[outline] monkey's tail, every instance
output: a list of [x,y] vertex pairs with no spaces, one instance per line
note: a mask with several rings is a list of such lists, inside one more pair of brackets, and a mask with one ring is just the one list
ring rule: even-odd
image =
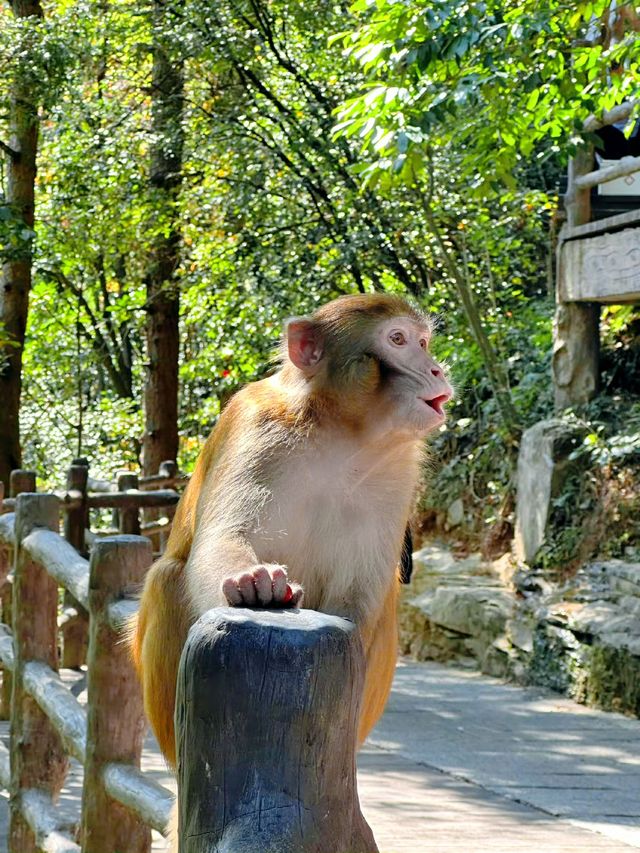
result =
[[184,587],[184,561],[166,556],[155,563],[147,574],[138,614],[129,626],[130,643],[134,662],[142,682],[145,710],[165,758],[174,767],[176,762],[176,753],[174,723],[174,711],[177,675],[180,658],[189,627],[189,608]]

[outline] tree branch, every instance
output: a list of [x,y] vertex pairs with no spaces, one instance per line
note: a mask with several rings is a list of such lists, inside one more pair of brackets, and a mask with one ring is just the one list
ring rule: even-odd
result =
[[0,139],[0,149],[10,158],[15,161],[19,160],[20,155],[19,151],[13,148],[6,143]]

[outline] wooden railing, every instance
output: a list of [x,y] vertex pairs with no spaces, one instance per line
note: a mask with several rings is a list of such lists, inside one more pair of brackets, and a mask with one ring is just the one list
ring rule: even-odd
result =
[[[585,146],[577,151],[569,163],[567,191],[564,200],[566,219],[558,237],[556,275],[556,309],[554,321],[554,342],[552,362],[555,403],[558,410],[586,404],[600,389],[600,305],[637,301],[639,292],[636,247],[640,222],[640,199],[628,198],[633,208],[592,221],[591,188],[640,171],[640,157],[628,156],[595,171],[593,146]],[[615,107],[599,117],[592,116],[585,122],[584,131],[592,133],[605,126],[630,118],[638,102],[630,101]]]
[[[140,583],[153,558],[149,539],[131,535],[120,535],[95,541],[89,562],[58,533],[61,501],[55,494],[22,493],[15,499],[15,513],[0,515],[0,581],[6,578],[13,563],[13,626],[0,625],[0,660],[13,679],[10,750],[0,744],[0,783],[10,791],[9,850],[13,853],[32,853],[37,850],[59,853],[115,853],[121,851],[144,853],[150,849],[150,827],[165,832],[173,795],[141,772],[139,765],[145,726],[140,689],[122,633],[122,625],[137,607],[127,596],[132,587]],[[80,704],[58,675],[58,587],[65,588],[88,614],[90,631],[87,665],[87,708]],[[67,773],[69,755],[75,757],[85,767],[78,840],[54,807]]]
[[[592,145],[577,152],[570,162],[569,166],[567,192],[565,196],[565,208],[567,215],[567,224],[570,229],[580,226],[589,221],[591,214],[590,192],[591,188],[621,177],[628,176],[640,170],[640,157],[626,156],[612,164],[600,169],[593,170],[594,155]],[[586,132],[592,133],[604,126],[609,126],[629,118],[637,105],[637,101],[628,101],[604,112],[601,117],[591,116],[585,121],[584,128]],[[564,239],[568,239],[572,235],[566,231]]]
[[[189,478],[180,473],[176,462],[168,461],[161,464],[158,474],[140,478],[134,472],[121,471],[114,483],[92,480],[89,476],[89,468],[86,459],[76,459],[67,471],[66,489],[56,492],[64,518],[64,537],[82,556],[87,556],[89,547],[98,540],[121,533],[146,536],[152,543],[154,556],[159,556],[164,549],[171,527],[174,511],[180,495],[176,489],[185,486]],[[64,596],[64,609],[60,619],[63,652],[62,663],[64,667],[77,668],[85,662],[88,637],[88,625],[86,609],[68,590]],[[36,476],[34,471],[16,470],[11,473],[9,497],[3,498],[0,493],[0,513],[15,510],[17,496],[22,492],[36,492]],[[107,529],[91,528],[91,510],[112,509],[117,526]],[[11,580],[4,589],[5,610],[10,610]],[[140,516],[147,511],[164,515],[145,522]]]

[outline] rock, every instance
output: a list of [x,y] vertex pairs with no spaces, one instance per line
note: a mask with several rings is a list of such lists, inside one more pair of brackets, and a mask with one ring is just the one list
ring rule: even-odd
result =
[[511,553],[506,553],[493,562],[493,569],[498,579],[503,586],[508,587],[513,581],[514,576],[517,570],[516,564]]
[[464,507],[462,499],[458,498],[452,502],[448,508],[447,515],[447,523],[450,529],[460,525],[464,519]]
[[574,464],[568,457],[581,443],[586,432],[586,428],[557,419],[551,419],[538,423],[523,433],[518,460],[517,477],[517,494],[515,548],[516,558],[526,563],[532,563],[545,540],[551,502],[561,491],[563,485]]
[[436,545],[428,545],[413,554],[414,563],[417,567],[416,574],[434,576],[475,574],[481,569],[482,561],[480,554],[473,554],[463,559],[456,559],[449,549]]
[[542,571],[538,570],[521,567],[514,572],[512,576],[512,583],[516,591],[524,597],[531,595],[548,594],[552,589],[552,585],[545,579]]
[[500,632],[512,604],[511,597],[477,553],[461,560],[455,559],[450,551],[437,545],[428,545],[414,555],[415,571],[410,585],[405,587],[400,610],[400,644],[403,651],[419,659],[430,659],[444,662],[470,656],[479,661],[483,659],[489,646]]
[[598,564],[608,579],[611,590],[618,593],[635,596],[640,598],[640,563],[630,563],[620,560],[612,559]]
[[533,642],[535,621],[531,618],[519,614],[514,618],[509,620],[506,625],[506,633],[511,645],[522,651],[529,653],[533,651]]
[[477,554],[459,561],[446,549],[432,544],[414,555],[416,571],[410,585],[405,587],[400,612],[400,641],[402,651],[417,658],[468,664],[471,660],[485,673],[549,687],[568,694],[577,700],[628,713],[640,714],[640,565],[617,560],[593,561],[562,585],[551,584],[539,571],[520,569],[510,578],[509,564],[485,564]]
[[439,588],[433,593],[428,593],[412,603],[425,613],[437,625],[472,637],[485,636],[494,638],[504,631],[507,618],[511,615],[514,603],[512,596],[507,592],[494,587],[480,586],[459,586],[451,588]]

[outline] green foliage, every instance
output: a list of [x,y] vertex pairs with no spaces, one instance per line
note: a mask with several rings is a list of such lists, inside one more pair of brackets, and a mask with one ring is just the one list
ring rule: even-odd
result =
[[30,258],[32,243],[36,233],[31,229],[26,227],[23,220],[10,205],[0,203],[0,262]]
[[[580,2],[568,5],[554,0],[543,4],[530,0],[512,3],[435,0],[359,0],[351,8],[359,17],[359,26],[336,37],[368,77],[365,88],[339,108],[337,132],[359,140],[370,159],[362,171],[367,181],[396,179],[410,184],[425,167],[436,148],[455,153],[462,176],[470,192],[482,195],[505,186],[515,188],[517,166],[534,154],[541,157],[573,151],[579,143],[584,120],[590,113],[609,108],[636,91],[640,46],[634,37],[615,44],[593,43],[600,30],[593,23],[607,11],[609,2]],[[611,76],[609,68],[618,62],[625,72]]]
[[[87,455],[93,476],[111,477],[118,468],[137,465],[144,426],[141,404],[145,379],[146,272],[151,248],[169,230],[175,213],[181,236],[181,261],[168,285],[181,295],[180,462],[188,471],[227,398],[239,387],[269,371],[285,316],[304,314],[341,293],[379,289],[407,293],[437,317],[436,355],[448,363],[458,393],[448,428],[433,439],[432,486],[422,506],[442,520],[454,499],[463,498],[467,518],[461,536],[480,545],[494,529],[513,522],[513,465],[517,447],[502,423],[483,353],[462,312],[455,272],[463,279],[501,366],[520,426],[526,427],[552,411],[550,376],[553,252],[548,230],[556,208],[561,159],[577,144],[580,124],[588,112],[610,106],[630,88],[637,61],[633,44],[608,50],[571,45],[598,7],[539,6],[384,0],[356,5],[357,22],[338,6],[257,0],[169,3],[162,23],[152,17],[151,5],[52,0],[43,20],[17,26],[7,8],[0,11],[0,140],[8,141],[8,98],[17,73],[30,82],[41,107],[35,235],[0,201],[0,253],[5,259],[34,251],[34,282],[26,350],[22,424],[25,464],[36,467],[44,483],[58,486],[71,457]],[[184,151],[181,189],[173,210],[159,204],[149,156],[155,142],[150,91],[154,35],[173,59],[185,60]],[[614,394],[621,364],[633,365],[633,312],[610,308],[605,318],[605,338],[612,356],[605,376]],[[635,433],[605,440],[594,425],[597,453],[630,457]],[[609,84],[605,68],[615,58],[625,61],[627,73]],[[354,32],[329,42],[332,32],[360,25]],[[168,150],[175,141],[168,130],[162,139]]]

